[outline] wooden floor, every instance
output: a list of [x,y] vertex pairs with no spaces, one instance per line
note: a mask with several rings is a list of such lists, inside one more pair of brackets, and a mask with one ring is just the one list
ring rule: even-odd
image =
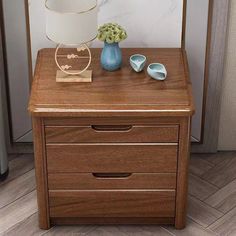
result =
[[124,236],[128,235],[137,236],[153,236],[151,235],[166,236],[174,235],[181,236],[206,236],[211,235],[232,236],[236,236],[236,153],[219,153],[215,155],[192,155],[191,159],[189,181],[189,198],[188,221],[186,229],[178,231],[172,227],[150,226],[98,226],[94,225],[90,226],[54,227],[47,231],[40,230],[37,225],[37,211],[33,155],[11,156],[10,167],[10,174],[8,178],[5,182],[0,183],[0,235],[19,236],[44,235],[46,236],[57,235],[61,236],[66,235],[77,236],[81,235],[85,236],[114,236],[119,235]]

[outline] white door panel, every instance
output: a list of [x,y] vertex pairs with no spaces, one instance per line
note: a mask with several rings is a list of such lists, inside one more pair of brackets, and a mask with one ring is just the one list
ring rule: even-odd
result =
[[31,120],[29,115],[27,111],[29,92],[29,75],[27,43],[27,39],[25,13],[25,9],[24,0],[3,0],[4,21],[5,25],[6,48],[7,56],[8,74],[8,78],[10,101],[10,109],[12,128],[12,133],[13,141],[15,141],[31,129]]
[[196,113],[193,118],[192,123],[192,135],[198,142],[201,138],[201,134],[203,103],[204,84],[205,78],[205,70],[206,52],[207,42],[208,22],[209,0],[188,0],[187,7],[186,37],[186,47],[189,65],[190,73],[191,80],[193,85],[193,91],[196,109]]

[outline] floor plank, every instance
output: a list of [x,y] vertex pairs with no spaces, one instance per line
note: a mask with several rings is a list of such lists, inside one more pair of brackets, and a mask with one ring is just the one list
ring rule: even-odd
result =
[[128,235],[124,232],[121,232],[117,226],[98,226],[97,228],[86,234],[86,236],[119,236],[117,235],[121,236],[125,236]]
[[207,182],[203,180],[197,176],[190,174],[189,177],[189,194],[199,199],[199,200],[203,200],[205,199],[214,193],[218,190],[218,188]]
[[214,194],[205,200],[206,203],[211,206],[216,208],[220,211],[224,213],[226,213],[233,208],[236,207],[236,178],[235,180],[231,182],[224,187],[219,190]]
[[0,186],[7,183],[21,175],[33,169],[34,167],[34,159],[32,154],[24,154],[26,155],[21,155],[18,157],[9,162],[9,175],[7,179],[5,181],[1,182],[0,181]]
[[8,156],[8,160],[9,162],[16,158],[17,158],[21,155],[17,154],[9,154]]
[[214,223],[215,224],[210,225],[209,229],[210,229],[215,232],[222,236],[235,236],[236,234],[236,208],[235,208],[226,214],[221,218]]
[[33,191],[16,201],[7,206],[0,209],[0,234],[6,231],[15,225],[24,220],[33,214],[37,212],[37,210],[36,191]]
[[44,236],[61,236],[68,235],[79,236],[83,235],[84,236],[88,234],[91,231],[97,228],[97,226],[93,225],[82,225],[80,226],[56,226],[52,228],[43,235]]
[[220,188],[224,187],[226,185],[235,179],[236,179],[236,156],[235,158],[227,159],[224,160],[224,161],[212,168],[206,173],[201,177],[206,180],[206,181],[215,185]]
[[34,169],[9,182],[2,185],[0,189],[0,209],[5,206],[20,198],[28,193],[32,192],[35,188],[35,173]]
[[203,202],[193,197],[189,197],[188,202],[188,216],[193,220],[204,227],[207,227],[218,219],[223,216],[223,213],[209,206]]
[[173,227],[166,227],[168,231],[170,231],[173,235],[178,236],[216,236],[218,235],[210,230],[206,229],[193,221],[194,220],[188,219],[187,224],[185,229],[181,230],[177,230]]
[[2,235],[5,236],[40,236],[46,233],[47,231],[39,229],[38,224],[38,213],[35,213],[28,218],[27,218],[23,221],[15,225]]
[[217,165],[226,160],[229,160],[236,157],[236,152],[216,152],[218,153],[208,154],[197,154],[195,155],[200,155],[201,158],[215,165]]
[[192,154],[190,160],[189,170],[190,172],[191,173],[198,176],[201,176],[213,167],[214,167],[214,164],[209,162],[205,160],[200,156],[196,154]]
[[85,235],[88,236],[151,236],[155,235],[162,236],[170,236],[174,234],[172,234],[166,230],[158,226],[127,226],[123,225],[125,226],[100,226]]
[[165,229],[159,226],[118,226],[119,230],[127,235],[134,236],[150,236],[154,235],[167,236],[171,236],[172,234]]

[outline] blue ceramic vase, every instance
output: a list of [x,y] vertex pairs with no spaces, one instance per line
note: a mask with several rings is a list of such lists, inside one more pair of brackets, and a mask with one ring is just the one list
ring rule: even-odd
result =
[[112,43],[110,44],[105,42],[104,47],[102,51],[101,58],[101,64],[104,69],[108,71],[113,71],[117,70],[121,67],[122,63],[122,53],[118,43]]

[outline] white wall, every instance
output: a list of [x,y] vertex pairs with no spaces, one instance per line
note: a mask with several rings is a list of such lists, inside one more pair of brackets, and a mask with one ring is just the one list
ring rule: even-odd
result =
[[236,0],[231,0],[230,11],[229,16],[228,35],[228,39],[226,53],[225,68],[224,75],[223,90],[221,108],[220,124],[219,141],[218,150],[236,150]]
[[[98,17],[99,26],[100,25],[107,22],[116,22],[122,25],[128,31],[128,39],[122,43],[122,47],[181,47],[182,22],[183,0],[98,0],[100,7]],[[47,40],[45,34],[45,15],[44,4],[45,0],[29,0],[30,18],[33,60],[35,62],[37,51],[42,48],[56,46]],[[93,44],[94,47],[100,47],[103,45],[96,40]]]

